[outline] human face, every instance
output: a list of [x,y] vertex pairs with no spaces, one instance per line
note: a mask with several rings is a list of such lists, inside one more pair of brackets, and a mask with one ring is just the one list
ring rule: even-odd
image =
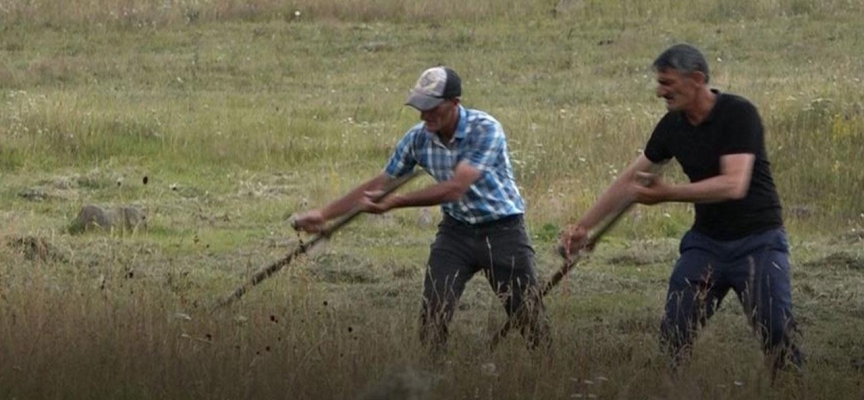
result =
[[421,118],[424,122],[425,129],[430,132],[442,133],[448,136],[454,132],[458,118],[458,99],[449,99],[443,101],[433,109],[425,111],[421,111]]
[[688,74],[672,69],[664,69],[656,72],[658,86],[656,90],[656,96],[665,99],[668,111],[685,111],[695,104],[696,99],[699,87],[699,81],[694,75],[698,73]]

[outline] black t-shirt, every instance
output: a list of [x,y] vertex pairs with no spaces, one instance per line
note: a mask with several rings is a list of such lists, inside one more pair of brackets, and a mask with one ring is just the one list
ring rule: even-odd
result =
[[675,157],[692,183],[720,175],[720,158],[724,155],[745,153],[754,154],[755,158],[750,184],[746,196],[741,199],[713,203],[695,204],[695,218],[693,229],[717,240],[731,240],[782,226],[781,204],[774,185],[765,149],[763,127],[757,110],[751,103],[742,97],[713,90],[717,95],[716,102],[708,117],[697,126],[690,125],[683,112],[670,111],[659,121],[646,146],[644,155],[655,164]]

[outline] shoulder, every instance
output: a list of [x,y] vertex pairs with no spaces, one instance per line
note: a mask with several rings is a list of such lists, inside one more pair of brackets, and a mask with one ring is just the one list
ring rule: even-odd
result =
[[466,122],[469,129],[474,130],[478,130],[484,133],[496,135],[503,135],[504,131],[502,126],[498,120],[491,115],[484,111],[466,108]]
[[718,93],[718,98],[717,102],[725,109],[727,113],[732,113],[738,115],[759,115],[755,105],[747,99],[739,95],[728,93]]
[[427,140],[428,135],[425,134],[424,122],[419,122],[407,130],[400,142],[400,144],[405,145],[409,144],[419,145],[423,143]]
[[682,113],[677,111],[669,111],[661,117],[656,126],[654,133],[657,134],[664,134],[668,132],[673,130],[681,125],[684,121],[684,117]]
[[499,123],[493,116],[488,113],[484,111],[475,109],[465,108],[467,118],[470,123]]
[[424,129],[424,124],[422,121],[417,123],[407,130],[405,134],[405,137],[412,137],[419,136],[423,133]]

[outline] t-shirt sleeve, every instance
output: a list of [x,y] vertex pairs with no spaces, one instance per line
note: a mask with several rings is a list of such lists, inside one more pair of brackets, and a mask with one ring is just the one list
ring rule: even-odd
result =
[[488,171],[494,168],[500,154],[504,151],[506,144],[505,134],[500,124],[496,121],[491,120],[487,120],[477,125],[478,133],[473,136],[471,146],[460,161],[466,161],[473,167],[483,171]]
[[740,101],[732,105],[732,109],[723,131],[724,139],[720,144],[720,155],[737,154],[744,153],[757,154],[762,145],[764,132],[760,117],[756,108],[750,103],[746,101]]
[[417,163],[413,143],[415,139],[414,130],[407,132],[399,142],[385,167],[384,172],[395,179],[411,172]]
[[657,164],[662,163],[672,158],[671,152],[667,144],[667,141],[671,131],[672,119],[671,113],[667,113],[657,124],[648,141],[643,153],[652,163]]

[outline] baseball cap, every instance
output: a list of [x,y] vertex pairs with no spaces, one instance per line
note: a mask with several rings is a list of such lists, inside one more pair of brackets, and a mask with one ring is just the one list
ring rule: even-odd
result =
[[446,99],[450,99],[461,96],[461,79],[453,70],[447,67],[434,67],[426,70],[421,74],[414,87],[410,92],[405,104],[413,107],[420,111],[427,111],[433,109]]

